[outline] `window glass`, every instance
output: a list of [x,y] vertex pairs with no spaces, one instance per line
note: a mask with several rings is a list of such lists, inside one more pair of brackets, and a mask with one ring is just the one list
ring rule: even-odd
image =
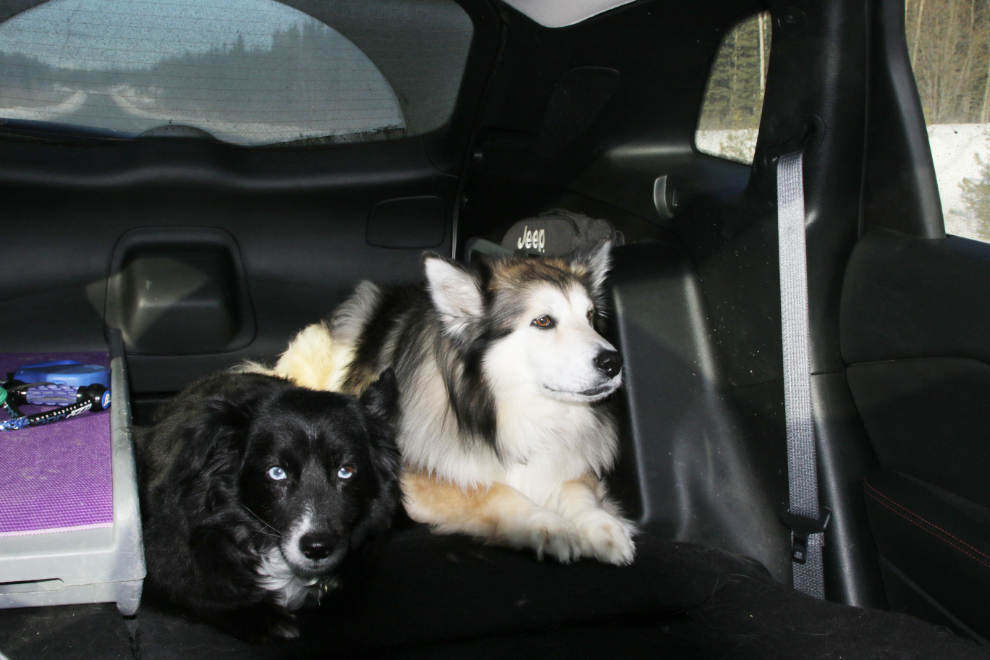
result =
[[719,48],[709,77],[695,138],[696,149],[704,153],[748,164],[753,162],[763,102],[771,39],[771,27],[769,13],[765,11],[739,23],[729,31]]
[[4,129],[61,130],[81,129],[113,137],[164,136],[208,136],[242,145],[300,144],[397,138],[431,131],[448,121],[457,96],[472,33],[470,18],[451,0],[304,0],[282,3],[271,0],[50,0],[18,13],[24,2],[0,1],[0,62],[0,118]]
[[906,0],[905,21],[909,53],[924,111],[936,172],[947,233],[990,242],[990,91],[990,5],[984,0]]

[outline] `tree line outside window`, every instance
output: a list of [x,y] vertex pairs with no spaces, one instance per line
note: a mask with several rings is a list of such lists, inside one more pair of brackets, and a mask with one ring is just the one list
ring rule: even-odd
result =
[[[990,242],[990,0],[905,0],[906,40],[927,124],[938,179],[947,233]],[[713,61],[694,143],[701,152],[748,164],[753,161],[767,77],[771,42],[771,16],[765,12],[741,21],[726,34]]]
[[[990,0],[906,0],[905,19],[909,52],[926,118],[928,124],[990,123]],[[758,129],[769,61],[771,25],[769,13],[764,12],[741,22],[730,31],[722,42],[713,64],[699,122],[699,130]]]
[[746,163],[752,163],[763,102],[771,43],[771,21],[769,13],[763,12],[740,22],[727,33],[720,46],[711,69],[696,134],[696,145],[700,151],[728,159]]
[[927,124],[990,123],[990,0],[907,0],[905,6],[905,20],[909,53],[923,107]]
[[928,128],[942,199],[947,232],[990,242],[990,98],[990,0],[905,0],[905,21],[908,50]]

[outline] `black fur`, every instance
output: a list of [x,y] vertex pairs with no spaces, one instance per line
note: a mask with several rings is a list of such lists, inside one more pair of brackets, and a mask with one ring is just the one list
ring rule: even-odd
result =
[[363,332],[354,358],[343,386],[345,391],[356,392],[362,391],[365,383],[370,382],[382,369],[378,367],[379,359],[397,318],[409,311],[424,309],[430,306],[428,295],[423,287],[414,285],[403,285],[384,289],[381,298],[372,313]]
[[[338,570],[340,557],[356,548],[370,535],[388,527],[398,501],[398,458],[392,426],[397,400],[394,374],[389,369],[360,397],[302,389],[283,379],[256,374],[219,373],[197,381],[169,403],[152,428],[135,430],[147,569],[146,590],[169,603],[191,611],[224,630],[247,640],[268,642],[299,635],[290,610],[276,602],[276,593],[258,585],[261,556],[284,549],[291,529],[310,510],[313,530],[302,537],[317,561],[292,571],[310,581]],[[356,468],[349,479],[338,478],[342,464]],[[274,480],[268,473],[273,466],[280,466],[287,477]],[[316,541],[331,554],[322,558],[313,548]],[[310,589],[316,596],[320,583]]]

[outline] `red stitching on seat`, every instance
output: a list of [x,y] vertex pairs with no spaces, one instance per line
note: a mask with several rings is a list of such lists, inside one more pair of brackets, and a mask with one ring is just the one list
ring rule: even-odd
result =
[[982,560],[939,535],[885,503],[875,496],[871,494],[869,495],[882,506],[915,525],[932,535],[937,539],[942,541],[990,569],[990,564]]
[[864,484],[869,490],[883,498],[895,506],[913,515],[927,524],[959,542],[989,560],[990,556],[943,529],[932,523],[920,515],[895,501],[891,498],[880,491],[864,480]]

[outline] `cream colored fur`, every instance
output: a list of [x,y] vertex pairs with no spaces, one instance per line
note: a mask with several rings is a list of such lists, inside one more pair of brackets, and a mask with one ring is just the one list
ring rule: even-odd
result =
[[636,527],[621,516],[614,504],[607,499],[601,482],[593,474],[557,485],[545,505],[541,506],[507,484],[494,482],[488,486],[463,489],[422,472],[407,470],[402,477],[402,489],[407,512],[413,520],[430,524],[439,533],[465,533],[492,543],[518,548],[532,548],[540,559],[546,554],[565,564],[584,556],[619,565],[633,562],[635,547],[632,539]]

